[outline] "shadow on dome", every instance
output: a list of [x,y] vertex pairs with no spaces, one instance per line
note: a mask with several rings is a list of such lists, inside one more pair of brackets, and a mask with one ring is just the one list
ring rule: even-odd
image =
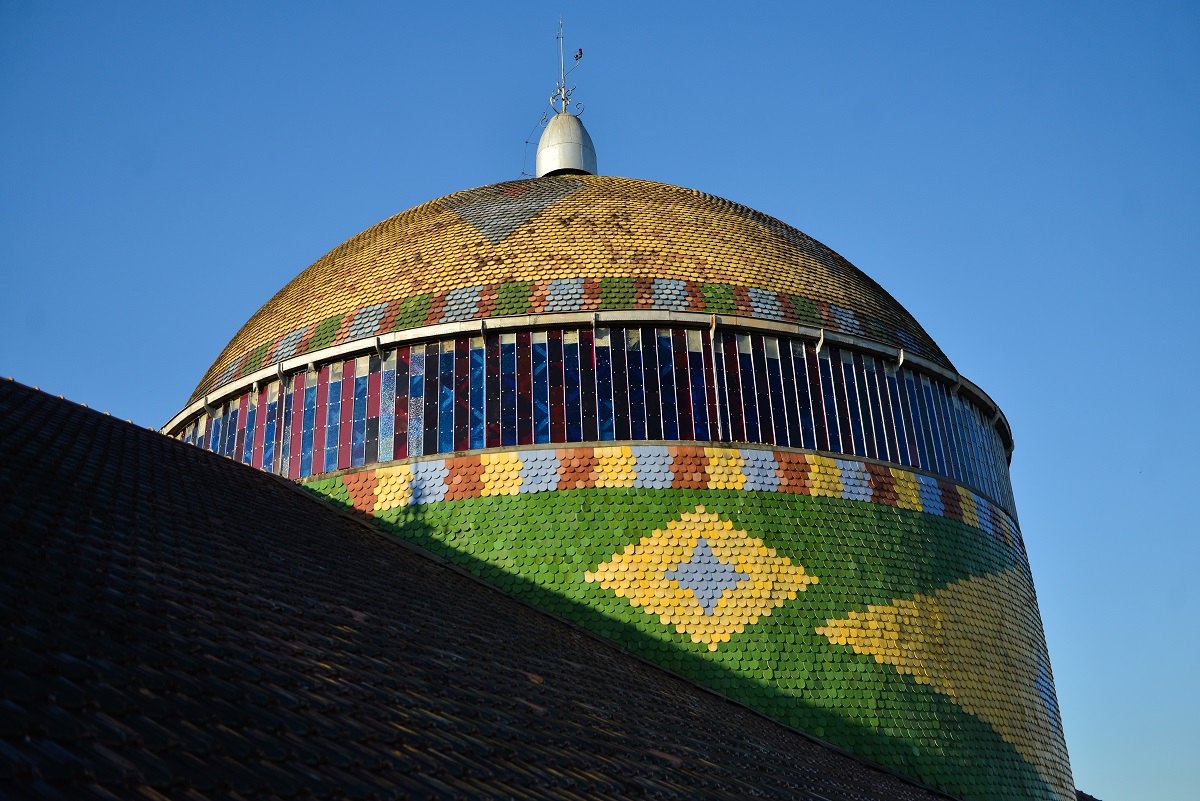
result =
[[[713,659],[674,646],[633,624],[604,614],[601,610],[501,568],[451,544],[437,535],[440,528],[425,504],[406,507],[403,521],[384,520],[355,507],[343,485],[332,494],[302,483],[298,485],[355,518],[405,544],[414,545],[450,567],[462,569],[533,608],[583,628],[586,634],[615,642],[638,657],[694,682],[698,686],[788,726],[802,734],[839,747],[858,760],[857,754],[870,753],[875,763],[961,797],[976,797],[996,788],[964,775],[963,766],[971,765],[987,774],[991,770],[978,764],[979,750],[959,746],[971,742],[1007,755],[1003,770],[1020,774],[1006,776],[1003,784],[1023,786],[1031,797],[1054,797],[1053,791],[1011,744],[1003,739],[991,726],[944,697],[930,692],[927,712],[936,725],[925,742],[889,732],[890,727],[899,732],[904,712],[897,709],[895,727],[870,725],[838,715],[834,710],[849,706],[834,688],[824,686],[820,677],[813,677],[806,687],[810,695],[828,694],[829,706],[823,706],[799,696],[781,692],[778,686],[740,674]],[[878,697],[903,697],[925,690],[911,675],[898,674],[889,668],[876,672],[884,685]],[[864,674],[877,667],[873,658],[862,656],[857,658]],[[776,616],[769,625],[781,625]],[[786,706],[791,714],[779,713]]]

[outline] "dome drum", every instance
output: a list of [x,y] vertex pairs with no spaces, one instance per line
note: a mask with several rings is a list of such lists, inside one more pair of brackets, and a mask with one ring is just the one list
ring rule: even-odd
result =
[[[412,456],[523,444],[613,441],[757,442],[882,460],[955,479],[1013,510],[1007,475],[1008,443],[991,424],[997,411],[990,401],[961,391],[969,382],[936,367],[881,346],[839,335],[754,320],[732,324],[698,315],[612,312],[503,318],[402,332],[364,351],[360,342],[306,357],[313,361],[265,370],[222,400],[200,401],[168,429],[191,442],[292,478]],[[251,451],[249,443],[271,438],[266,429],[269,399],[275,399],[276,437],[285,430],[284,408],[303,418],[303,428],[322,440],[341,423],[362,428],[363,445],[357,457],[348,450],[326,462],[310,440],[298,441],[290,463],[284,445]],[[342,377],[351,375],[362,384],[376,410],[371,416],[364,405],[345,418],[340,405],[355,402]],[[489,406],[484,396],[507,382],[518,394]],[[551,415],[574,417],[583,428],[549,430]],[[554,400],[546,371],[556,371],[568,394]],[[564,341],[574,348],[573,384],[564,376]],[[413,397],[406,382],[421,390],[421,407],[404,414]],[[395,433],[390,441],[367,433],[368,423]],[[572,388],[582,395],[569,410],[565,399]],[[428,392],[433,379],[442,398]],[[647,394],[669,384],[670,393]],[[425,397],[438,400],[426,409]]]

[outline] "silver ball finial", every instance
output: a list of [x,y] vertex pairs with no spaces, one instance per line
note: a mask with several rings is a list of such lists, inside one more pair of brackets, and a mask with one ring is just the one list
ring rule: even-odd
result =
[[568,112],[560,112],[551,119],[538,143],[535,173],[537,177],[567,174],[598,174],[595,149],[590,136],[578,117]]

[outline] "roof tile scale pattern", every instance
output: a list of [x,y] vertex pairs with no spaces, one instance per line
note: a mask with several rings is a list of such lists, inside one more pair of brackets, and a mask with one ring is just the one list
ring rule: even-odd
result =
[[280,479],[8,381],[0,385],[0,794],[7,798],[434,798],[755,797],[917,801],[948,798],[735,705],[479,582]]
[[690,311],[795,323],[869,338],[951,367],[950,362],[915,319],[875,282],[829,248],[775,218],[709,194],[654,182],[617,177],[581,175],[516,181],[463,191],[402,212],[340,245],[290,282],[252,317],[217,358],[192,394],[193,401],[229,382],[267,366],[326,347],[426,325],[519,314],[611,310]]

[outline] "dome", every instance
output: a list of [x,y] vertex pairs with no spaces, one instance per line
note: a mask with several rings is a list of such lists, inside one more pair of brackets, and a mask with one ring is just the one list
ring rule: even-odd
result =
[[179,439],[298,482],[394,537],[413,542],[498,587],[739,703],[960,798],[1072,800],[1070,769],[1041,620],[1009,476],[1011,437],[1003,415],[987,395],[959,373],[911,315],[882,288],[835,252],[780,221],[710,194],[642,180],[571,173],[493,185],[453,194],[398,214],[344,243],[309,267],[266,303],[232,339],[166,432]]
[[566,111],[553,116],[540,138],[536,155],[536,177],[541,177],[568,174],[587,174],[594,175],[598,173],[595,149],[590,136],[577,116]]
[[311,265],[266,303],[231,340],[195,388],[192,401],[262,367],[321,349],[414,327],[510,315],[611,310],[659,310],[741,316],[843,333],[882,343],[948,368],[951,363],[913,317],[874,281],[829,248],[776,219],[713,195],[656,182],[605,176],[573,175],[508,182],[460,192],[404,211],[354,237]]

